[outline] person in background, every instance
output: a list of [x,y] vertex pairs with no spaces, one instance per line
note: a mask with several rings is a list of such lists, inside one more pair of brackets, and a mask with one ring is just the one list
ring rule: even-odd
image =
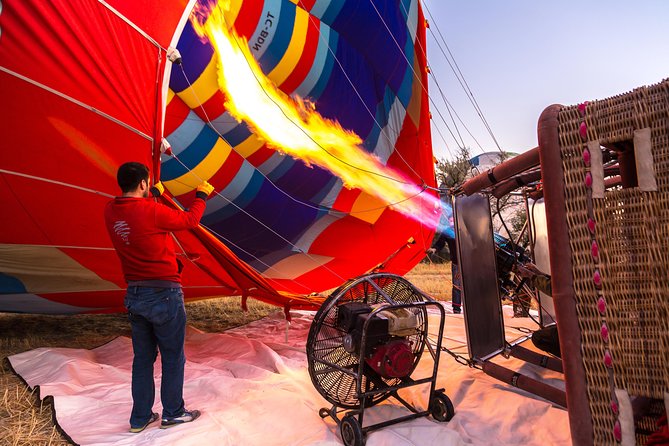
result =
[[437,252],[443,249],[444,245],[448,245],[451,262],[452,286],[452,309],[454,314],[461,314],[461,277],[459,269],[458,259],[455,239],[443,235],[442,233],[435,244],[435,248]]
[[461,297],[461,276],[459,268],[458,258],[455,239],[447,239],[451,261],[452,284],[452,305],[454,314],[460,314],[462,302]]
[[451,262],[452,286],[452,309],[454,314],[461,314],[461,277],[458,265],[458,260],[455,239],[443,233],[441,233],[435,242],[434,247],[429,249],[428,252],[433,254],[442,251],[446,244],[448,246]]
[[133,403],[130,419],[130,432],[139,433],[158,419],[158,414],[152,411],[155,397],[155,388],[153,372],[158,350],[161,354],[162,371],[161,382],[161,401],[163,406],[161,428],[167,428],[194,421],[200,416],[199,410],[186,410],[183,398],[185,355],[184,351],[186,316],[181,281],[182,265],[177,257],[171,232],[197,227],[205,209],[205,201],[214,188],[206,182],[197,187],[196,198],[188,211],[177,210],[157,202],[148,195],[159,196],[165,191],[161,183],[149,186],[149,168],[138,162],[129,162],[120,166],[117,173],[117,182],[123,194],[107,203],[104,214],[107,229],[120,260],[127,286],[125,302],[132,330],[133,359],[131,388]]
[[448,195],[444,194],[441,198],[441,214],[439,224],[437,230],[437,237],[432,248],[428,249],[428,253],[434,254],[442,251],[445,246],[448,245],[451,263],[452,283],[452,309],[454,314],[461,314],[461,280],[455,237],[453,210]]

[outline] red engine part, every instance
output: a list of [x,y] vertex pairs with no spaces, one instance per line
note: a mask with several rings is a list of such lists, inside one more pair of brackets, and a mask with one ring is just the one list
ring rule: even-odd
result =
[[366,359],[367,364],[382,377],[387,378],[400,378],[408,376],[413,371],[414,360],[414,356],[408,341],[399,339],[380,346],[375,349],[371,356]]

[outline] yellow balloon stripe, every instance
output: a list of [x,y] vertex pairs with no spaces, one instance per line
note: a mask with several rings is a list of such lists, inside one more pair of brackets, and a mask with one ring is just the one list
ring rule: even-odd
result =
[[170,88],[168,88],[166,102],[166,106],[170,104],[175,95],[175,92]]
[[227,26],[231,28],[235,21],[240,11],[242,4],[242,0],[232,0],[229,4],[229,9],[225,12],[224,16]]
[[[176,94],[192,109],[197,109],[209,99],[218,91],[217,72],[217,58],[213,56],[212,57],[209,63],[198,78],[194,82],[191,78],[192,88],[188,88]],[[209,118],[213,119],[216,117],[211,117]]]
[[[420,79],[415,75],[414,75],[411,98],[407,108],[407,112],[414,125],[418,128],[420,124],[421,101],[422,97],[422,88]],[[421,73],[421,68],[418,62],[418,55],[414,54],[414,70],[420,77]]]
[[172,180],[166,181],[163,185],[175,196],[181,195],[194,189],[204,180],[208,180],[212,178],[225,162],[231,152],[231,146],[224,140],[219,138],[214,146],[209,153],[195,168],[181,176]]
[[235,147],[235,151],[241,155],[242,157],[247,158],[254,153],[264,145],[264,141],[258,138],[255,134],[251,134],[248,138],[240,143]]
[[282,58],[278,64],[267,76],[277,85],[281,85],[289,76],[293,72],[301,57],[305,45],[309,21],[309,13],[300,8],[295,8],[296,13],[295,22],[291,39],[288,47]]

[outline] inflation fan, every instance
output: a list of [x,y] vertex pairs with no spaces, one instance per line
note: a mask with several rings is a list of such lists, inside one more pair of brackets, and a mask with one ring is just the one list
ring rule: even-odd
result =
[[[325,301],[312,322],[307,342],[308,369],[312,382],[320,394],[333,405],[331,409],[321,408],[318,414],[323,418],[330,416],[337,422],[345,446],[362,446],[368,432],[393,424],[428,415],[439,421],[449,421],[454,415],[453,405],[442,389],[436,390],[436,379],[440,355],[433,353],[440,351],[444,324],[444,310],[442,306],[422,293],[402,277],[389,274],[371,274],[351,280],[339,288]],[[412,412],[405,416],[363,427],[363,417],[365,410],[385,400],[392,397]],[[400,396],[398,390],[418,385],[430,385],[428,410],[419,410]],[[425,347],[429,348],[435,362],[430,376],[413,378]],[[428,342],[428,311],[431,307],[437,310],[439,318],[436,346],[433,351]]]

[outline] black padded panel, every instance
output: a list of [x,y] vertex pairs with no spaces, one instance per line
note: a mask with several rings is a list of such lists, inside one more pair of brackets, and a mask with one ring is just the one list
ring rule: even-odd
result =
[[485,359],[505,349],[504,326],[498,284],[495,249],[489,200],[485,195],[475,194],[468,197],[464,196],[455,198],[454,205],[456,240],[462,283],[462,294],[469,352],[471,358],[477,360]]

